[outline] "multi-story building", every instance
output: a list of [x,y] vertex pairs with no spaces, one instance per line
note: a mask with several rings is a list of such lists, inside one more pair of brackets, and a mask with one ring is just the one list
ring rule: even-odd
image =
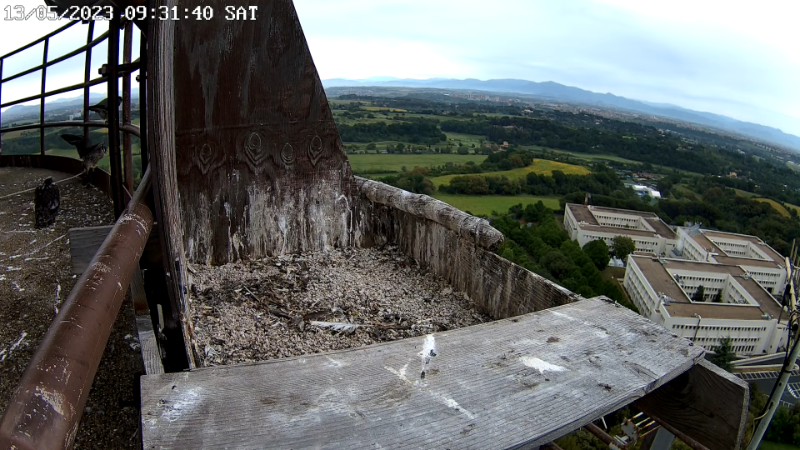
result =
[[565,208],[564,225],[572,240],[576,240],[582,248],[586,243],[602,238],[610,247],[614,237],[622,235],[630,237],[636,245],[636,251],[652,253],[656,255],[667,255],[675,248],[678,242],[678,238],[675,232],[655,214],[651,213],[587,205],[567,204]]
[[[777,352],[786,347],[788,314],[782,312],[781,305],[762,284],[742,266],[723,264],[719,262],[703,262],[630,255],[624,280],[624,286],[631,300],[643,316],[710,350],[718,346],[723,338],[731,337],[734,352],[747,355]],[[692,300],[701,285],[704,289],[704,299]]]
[[742,267],[770,293],[776,296],[782,296],[787,283],[787,274],[785,266],[785,258],[760,239],[754,236],[692,228],[678,228],[678,243],[675,250],[675,256],[689,260],[715,263]]

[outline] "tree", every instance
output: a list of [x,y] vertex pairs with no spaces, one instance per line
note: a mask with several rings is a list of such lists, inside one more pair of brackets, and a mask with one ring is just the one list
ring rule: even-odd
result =
[[718,303],[722,303],[723,301],[723,292],[721,288],[714,297],[713,300],[713,302]]
[[367,149],[365,150],[376,150],[377,147],[375,143],[373,142],[371,142],[367,144],[365,148]]
[[705,301],[705,289],[703,285],[699,285],[697,289],[692,297],[692,300],[697,302],[701,302]]
[[719,346],[714,349],[716,354],[709,357],[709,361],[721,368],[729,372],[732,372],[732,367],[731,362],[736,359],[735,354],[732,349],[731,337],[728,337],[721,340]]
[[615,257],[624,261],[626,260],[627,256],[634,252],[636,248],[634,241],[630,237],[621,235],[613,238],[612,243],[612,247]]
[[609,248],[602,238],[597,240],[594,240],[588,243],[583,247],[583,251],[589,256],[598,270],[602,270],[606,268],[610,259],[609,254]]

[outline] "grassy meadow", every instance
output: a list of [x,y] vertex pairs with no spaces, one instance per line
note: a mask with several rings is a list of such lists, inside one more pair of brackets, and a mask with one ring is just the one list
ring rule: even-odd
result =
[[[478,175],[485,176],[505,176],[510,179],[518,179],[526,177],[529,173],[533,173],[551,175],[553,171],[558,170],[566,174],[588,175],[591,171],[585,167],[548,160],[535,159],[533,164],[529,166],[506,171],[486,172]],[[442,185],[447,184],[455,177],[461,175],[448,175],[431,178],[431,180],[437,188]]]
[[545,206],[557,210],[559,209],[559,197],[548,197],[527,195],[511,196],[503,196],[499,195],[483,196],[454,195],[436,192],[433,197],[464,211],[468,211],[474,215],[491,215],[492,211],[501,212],[505,212],[511,207],[520,203],[524,205],[531,203],[535,203],[541,200]]

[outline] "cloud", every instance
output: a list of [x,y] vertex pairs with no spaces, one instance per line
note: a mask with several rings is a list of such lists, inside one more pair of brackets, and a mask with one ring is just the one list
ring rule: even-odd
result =
[[[800,28],[794,23],[800,14],[800,3],[795,0],[775,0],[760,2],[737,0],[489,0],[295,0],[295,4],[320,75],[324,78],[362,78],[384,76],[419,78],[517,78],[535,81],[551,81],[648,101],[667,102],[779,127],[800,136],[800,89],[796,80],[800,70]],[[0,55],[37,38],[61,24],[35,20],[22,23],[4,22],[0,31]],[[4,73],[14,65],[28,67],[40,62],[41,54],[31,50],[7,63]],[[82,67],[64,65],[49,72],[61,78],[67,71],[82,77]],[[97,49],[93,58],[93,70],[98,68],[105,50]],[[23,90],[39,91],[35,76]],[[78,34],[69,41],[84,42]],[[0,7],[14,3],[0,0]]]
[[[800,71],[800,54],[795,47],[800,40],[800,29],[791,22],[800,14],[800,4],[789,1],[754,2],[705,0],[701,2],[685,0],[577,0],[560,2],[501,0],[489,2],[461,1],[347,1],[296,0],[297,9],[322,76],[360,78],[385,75],[467,78],[520,78],[535,81],[552,81],[644,100],[668,102],[784,128],[800,135],[800,119],[796,105],[800,103],[800,93],[795,78]],[[374,65],[353,64],[362,54],[360,45],[347,45],[348,41],[376,39],[392,40],[398,47],[402,41],[425,42],[443,56],[439,60],[428,57],[415,68],[409,65],[409,55]],[[321,42],[337,38],[345,46],[324,46]]]

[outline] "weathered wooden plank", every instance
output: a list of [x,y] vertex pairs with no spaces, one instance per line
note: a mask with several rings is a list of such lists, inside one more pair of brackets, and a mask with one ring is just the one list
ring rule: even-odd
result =
[[[79,275],[83,273],[112,228],[112,225],[104,226],[73,228],[68,230],[68,235],[72,267],[72,274]],[[143,258],[147,258],[149,254],[160,253],[159,241],[157,233],[151,233],[146,244],[143,254]]]
[[144,448],[505,448],[526,444],[544,444],[637,399],[685,371],[702,358],[702,349],[628,310],[598,297],[527,315],[433,335],[345,351],[244,365],[218,367],[179,373],[141,377]]
[[150,315],[136,315],[136,321],[142,357],[146,374],[151,375],[163,374],[164,370],[158,342],[157,342]]
[[363,247],[388,244],[397,245],[423,267],[444,278],[456,289],[467,293],[474,303],[495,319],[505,318],[542,310],[572,302],[582,297],[495,254],[456,231],[434,220],[427,218],[420,212],[407,212],[392,206],[376,203],[363,195],[357,209],[356,221],[360,230],[356,236],[355,245]]
[[749,404],[749,387],[744,381],[707,361],[703,360],[690,370],[635,403],[635,406],[657,421],[665,423],[711,450],[724,450],[737,449],[741,447]]
[[131,280],[130,290],[135,312],[136,322],[141,353],[146,374],[163,374],[164,372],[159,346],[155,334],[145,291],[143,278],[141,273],[138,269]]
[[[275,0],[258,4],[256,20],[232,21],[217,13],[212,20],[178,22],[175,58],[176,106],[181,111],[176,122],[178,185],[184,222],[183,237],[188,260],[194,263],[216,264],[288,253],[324,250],[332,246],[348,246],[353,232],[351,207],[352,173],[320,80],[291,0]],[[181,0],[180,8],[210,7],[217,11],[233,6],[247,7],[253,2],[244,0]]]
[[[152,45],[152,51],[148,51],[147,95],[148,143],[154,175],[153,190],[159,237],[162,245],[163,261],[169,299],[167,323],[168,332],[180,329],[183,340],[189,367],[194,367],[194,356],[191,350],[191,326],[187,320],[190,315],[186,282],[187,278],[185,253],[183,245],[183,223],[179,200],[176,150],[175,77],[175,21],[152,20],[149,25],[148,36],[148,45]],[[164,10],[176,8],[176,0],[155,0],[151,5]]]
[[502,244],[504,239],[502,233],[490,226],[488,221],[468,214],[443,202],[425,195],[415,194],[383,183],[365,179],[360,177],[355,177],[361,193],[370,201],[400,210],[420,218],[428,219],[442,225],[446,228],[488,250],[494,250]]

